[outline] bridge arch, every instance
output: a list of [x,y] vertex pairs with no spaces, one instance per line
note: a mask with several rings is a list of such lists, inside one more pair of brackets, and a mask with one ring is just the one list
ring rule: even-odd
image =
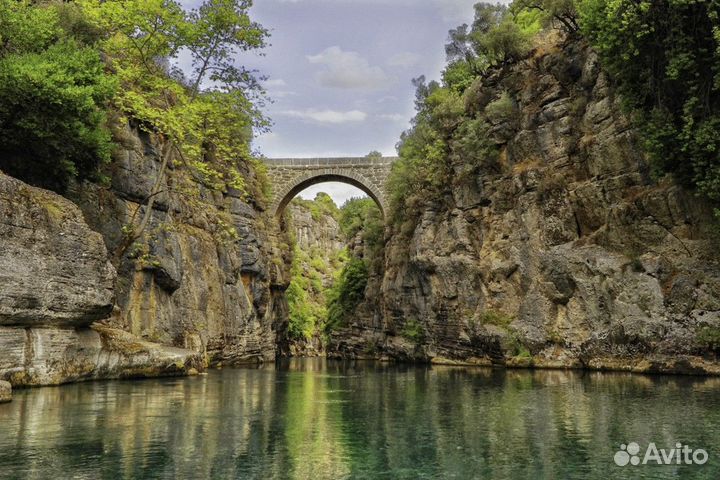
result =
[[342,182],[359,188],[376,202],[384,215],[387,211],[386,190],[386,183],[394,157],[386,157],[374,158],[361,157],[357,158],[326,158],[304,159],[267,159],[268,176],[273,186],[273,195],[270,209],[273,216],[279,217],[289,202],[301,191],[315,184],[331,181]]
[[297,177],[293,181],[285,186],[282,192],[278,192],[277,197],[277,201],[273,202],[272,209],[272,213],[276,216],[281,215],[288,203],[299,193],[309,187],[320,183],[329,182],[339,182],[348,184],[358,188],[374,200],[384,215],[386,210],[385,199],[383,194],[366,178],[361,175],[351,172],[324,174],[312,172]]

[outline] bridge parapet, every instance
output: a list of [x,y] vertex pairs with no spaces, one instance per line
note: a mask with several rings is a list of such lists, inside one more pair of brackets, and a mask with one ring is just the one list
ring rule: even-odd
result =
[[377,165],[384,166],[390,165],[397,160],[398,157],[317,157],[313,158],[269,158],[262,160],[269,166],[302,167],[331,166],[373,166]]

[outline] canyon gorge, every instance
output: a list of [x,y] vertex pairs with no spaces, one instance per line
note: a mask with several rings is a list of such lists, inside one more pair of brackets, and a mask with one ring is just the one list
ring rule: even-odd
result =
[[[344,324],[299,343],[288,338],[288,305],[285,294],[296,249],[333,254],[348,246],[333,215],[291,203],[283,221],[271,216],[259,195],[210,191],[175,167],[162,168],[163,140],[128,123],[117,122],[112,133],[119,147],[113,154],[109,187],[88,181],[74,183],[64,196],[0,175],[0,273],[3,277],[0,299],[0,377],[16,386],[60,384],[79,380],[196,373],[209,366],[275,361],[276,356],[305,354],[455,364],[628,370],[641,372],[720,373],[716,352],[720,320],[720,272],[717,228],[711,205],[669,178],[653,178],[636,134],[595,54],[583,41],[552,42],[536,48],[529,57],[476,80],[463,97],[463,108],[483,116],[491,127],[487,135],[499,152],[497,161],[477,165],[455,157],[447,195],[420,202],[415,212],[399,212],[400,222],[386,222],[382,248],[369,273],[363,300]],[[135,216],[147,217],[147,227],[132,245],[124,245],[123,227]],[[333,280],[329,270],[319,278],[321,289],[328,289]],[[251,165],[244,174],[252,179],[257,174]]]

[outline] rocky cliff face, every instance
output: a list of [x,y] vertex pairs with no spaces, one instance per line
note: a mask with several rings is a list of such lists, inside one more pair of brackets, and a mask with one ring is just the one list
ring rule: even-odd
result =
[[[298,282],[298,286],[304,290],[306,302],[310,311],[324,318],[327,300],[325,293],[332,285],[338,272],[342,269],[341,252],[345,247],[337,217],[322,208],[323,200],[317,199],[315,201],[295,200],[288,204],[286,211],[286,228],[295,242],[293,253],[293,281]],[[325,349],[321,332],[322,325],[317,325],[311,337],[289,338],[287,354],[291,356],[316,357],[324,355]],[[333,202],[328,196],[324,202]],[[333,203],[333,208],[337,211]]]
[[[207,188],[172,161],[163,175],[161,165],[162,140],[123,124],[114,134],[121,144],[110,167],[110,187],[89,183],[74,186],[65,198],[0,174],[0,277],[2,281],[0,295],[0,377],[16,386],[55,384],[84,379],[184,374],[211,364],[267,361],[275,358],[277,334],[287,329],[287,308],[284,298],[290,254],[284,235],[264,216],[262,206],[250,201],[251,196],[231,191],[224,195]],[[127,225],[138,225],[146,216],[148,221],[135,242],[126,249]],[[244,176],[250,180],[255,173],[249,166]],[[150,198],[154,198],[151,211],[146,215]]]
[[716,222],[708,205],[670,180],[653,181],[635,135],[594,53],[580,43],[538,49],[531,58],[482,79],[468,108],[479,110],[506,94],[512,101],[512,112],[500,118],[490,118],[493,139],[500,151],[500,170],[469,173],[460,160],[447,197],[429,201],[409,235],[394,231],[385,249],[385,274],[381,287],[368,291],[367,311],[344,337],[333,339],[338,355],[361,356],[370,351],[383,356],[449,363],[496,364],[625,369],[637,371],[720,372],[714,349],[720,339],[720,265]]
[[[123,226],[145,215],[147,201],[157,191],[147,227],[138,242],[116,258],[118,275],[115,283],[116,311],[108,323],[146,340],[196,351],[210,364],[257,362],[275,359],[276,331],[282,331],[286,321],[285,303],[282,292],[287,284],[285,258],[289,252],[274,222],[268,221],[251,196],[232,191],[224,194],[206,188],[196,179],[188,176],[187,169],[171,168],[161,176],[162,140],[124,124],[114,133],[122,146],[114,153],[109,190],[93,184],[82,184],[69,195],[81,208],[91,228],[100,233],[111,255],[117,255],[123,245]],[[250,180],[255,172],[249,169],[243,173]]]
[[345,246],[341,236],[338,220],[331,215],[324,212],[320,212],[314,215],[310,209],[305,203],[291,202],[286,209],[288,213],[289,226],[298,248],[307,252],[314,250],[322,251],[329,255],[330,253],[343,249]]
[[79,209],[70,201],[53,193],[32,187],[0,173],[0,286],[0,380],[8,380],[14,385],[41,385],[93,378],[109,378],[184,373],[193,368],[201,368],[202,362],[199,356],[187,350],[169,348],[143,341],[127,333],[106,327],[92,326],[93,322],[107,318],[113,309],[116,271],[108,261],[107,252],[101,236],[87,226]]

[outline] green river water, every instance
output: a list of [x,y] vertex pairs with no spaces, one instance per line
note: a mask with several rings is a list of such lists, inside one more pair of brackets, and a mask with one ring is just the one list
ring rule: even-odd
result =
[[[0,405],[0,478],[21,479],[47,478],[274,479],[474,479],[511,479],[720,478],[720,378],[657,376],[590,372],[513,370],[384,364],[371,362],[337,362],[314,359],[299,359],[258,368],[215,370],[199,377],[128,381],[92,382],[36,389],[16,390],[13,403]],[[704,465],[615,465],[614,456],[621,446],[635,441],[644,452],[650,441],[666,451],[677,443],[707,450],[708,458]]]

